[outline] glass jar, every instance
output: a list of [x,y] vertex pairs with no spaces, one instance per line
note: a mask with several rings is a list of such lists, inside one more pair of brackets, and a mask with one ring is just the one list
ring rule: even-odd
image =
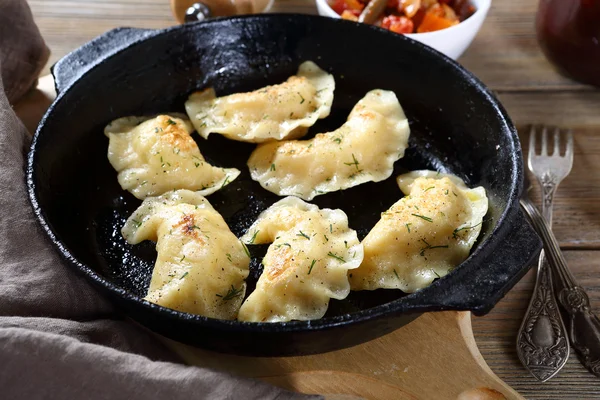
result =
[[540,0],[536,21],[537,34],[540,45],[547,58],[564,74],[578,81],[600,87],[600,0]]

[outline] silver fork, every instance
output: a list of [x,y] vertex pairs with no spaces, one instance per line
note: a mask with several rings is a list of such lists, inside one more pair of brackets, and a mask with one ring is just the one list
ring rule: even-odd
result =
[[[576,281],[569,269],[563,256],[558,243],[548,224],[540,215],[535,207],[528,198],[524,197],[521,201],[521,205],[530,218],[535,229],[541,236],[556,280],[555,286],[558,291],[558,299],[567,317],[568,332],[571,344],[576,351],[580,362],[593,374],[600,377],[600,320],[592,311],[587,293]],[[568,134],[567,152],[565,156],[565,168],[571,166],[573,154],[572,136]]]
[[[557,305],[551,271],[543,250],[539,257],[536,282],[531,300],[517,337],[517,353],[522,363],[536,379],[544,382],[556,375],[568,360],[570,349],[567,332]],[[573,139],[570,131],[565,135],[567,139],[565,156],[560,155],[561,134],[558,128],[554,130],[554,147],[552,155],[548,155],[548,129],[543,126],[541,137],[541,154],[536,154],[536,143],[537,135],[536,128],[532,126],[529,139],[528,168],[536,177],[542,188],[542,215],[550,227],[552,223],[553,196],[559,184],[570,172],[573,159]]]

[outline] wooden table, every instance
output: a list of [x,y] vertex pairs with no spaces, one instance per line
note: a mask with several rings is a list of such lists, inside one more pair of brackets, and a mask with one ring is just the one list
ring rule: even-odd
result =
[[[546,61],[538,48],[534,34],[534,18],[537,5],[536,0],[496,0],[480,33],[471,46],[459,61],[495,91],[522,133],[528,124],[537,123],[554,124],[573,128],[575,135],[575,158],[573,171],[561,186],[556,197],[554,220],[554,229],[568,261],[580,283],[588,289],[594,309],[600,310],[600,230],[600,91],[573,82],[557,74]],[[600,381],[581,367],[573,354],[559,376],[543,384],[536,382],[521,366],[515,353],[515,336],[528,303],[533,283],[533,274],[529,273],[487,316],[473,319],[473,327],[479,348],[488,364],[497,375],[528,399],[589,399],[600,398]],[[35,18],[52,52],[50,65],[72,49],[114,27],[129,26],[145,28],[163,28],[174,24],[167,0],[29,0]],[[312,0],[276,0],[273,11],[286,12],[317,13]]]

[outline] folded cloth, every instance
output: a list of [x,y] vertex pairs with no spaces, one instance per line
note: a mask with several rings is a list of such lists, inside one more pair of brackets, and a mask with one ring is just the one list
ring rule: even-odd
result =
[[68,268],[55,252],[37,225],[27,197],[25,184],[24,161],[30,138],[25,128],[13,112],[9,102],[14,102],[36,81],[37,75],[47,60],[48,52],[24,0],[0,0],[0,180],[0,377],[1,399],[129,399],[142,398],[195,399],[300,399],[319,397],[291,393],[254,380],[235,377],[228,374],[179,364],[180,360],[150,333],[118,315],[103,297],[81,277]]

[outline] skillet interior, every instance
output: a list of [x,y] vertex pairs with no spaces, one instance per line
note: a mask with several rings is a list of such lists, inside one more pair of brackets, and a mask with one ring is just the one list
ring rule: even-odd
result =
[[[219,96],[281,82],[294,73],[301,62],[309,59],[334,74],[337,83],[331,116],[315,124],[308,135],[335,129],[344,122],[351,108],[369,89],[380,88],[395,91],[411,124],[410,146],[404,158],[396,163],[393,176],[384,182],[364,184],[352,189],[317,197],[313,202],[321,207],[342,208],[361,239],[389,206],[402,196],[393,178],[404,171],[427,168],[456,174],[471,186],[484,185],[490,199],[490,208],[478,242],[470,259],[460,268],[431,287],[446,297],[454,284],[465,278],[469,268],[479,268],[482,260],[490,255],[505,234],[516,214],[515,203],[522,187],[520,148],[514,129],[504,112],[479,81],[440,54],[406,38],[375,28],[322,18],[303,16],[257,16],[213,21],[170,29],[133,45],[91,68],[59,97],[39,127],[30,157],[29,185],[34,206],[65,257],[124,302],[124,308],[163,333],[194,344],[200,343],[189,334],[173,334],[155,324],[185,320],[187,329],[197,322],[198,327],[218,327],[233,331],[248,328],[248,324],[220,322],[173,312],[139,301],[148,286],[155,255],[153,242],[130,247],[120,236],[120,226],[141,202],[120,188],[105,155],[108,143],[102,132],[104,126],[117,117],[183,110],[183,103],[191,91],[213,85]],[[194,135],[205,157],[215,165],[240,168],[242,175],[226,188],[208,197],[210,203],[222,214],[235,234],[240,236],[260,212],[279,199],[251,180],[245,163],[254,146],[230,141],[215,134],[206,141]],[[346,300],[332,302],[326,318],[312,323],[298,322],[251,328],[258,332],[298,331],[315,328],[330,328],[351,321],[362,321],[391,311],[406,312],[411,307],[394,306],[403,295],[398,291],[380,290],[353,294]],[[470,300],[461,305],[460,293],[453,293],[460,309],[474,308],[481,294],[483,313],[491,307],[489,293],[463,293]],[[414,310],[436,309],[435,296],[427,297],[427,290],[412,295],[409,303],[425,306]],[[251,246],[254,258],[248,294],[260,271],[259,261],[267,246]],[[361,341],[384,333],[398,326],[389,322],[378,334],[364,335]],[[240,346],[208,345],[219,350],[240,352]],[[526,250],[529,257],[540,246],[537,242]],[[403,316],[404,324],[415,316]],[[454,307],[440,304],[437,309]],[[298,352],[324,351],[305,349]]]

